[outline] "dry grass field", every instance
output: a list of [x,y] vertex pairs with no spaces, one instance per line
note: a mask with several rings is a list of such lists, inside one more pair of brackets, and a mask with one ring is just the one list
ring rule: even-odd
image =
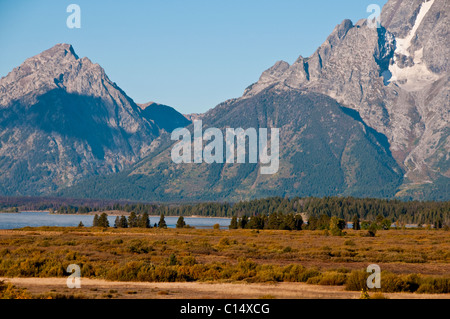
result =
[[[26,287],[33,297],[128,298],[202,298],[206,296],[224,298],[228,296],[256,298],[321,298],[353,298],[358,297],[368,275],[365,270],[370,263],[380,265],[382,272],[382,294],[390,298],[404,297],[427,298],[433,296],[448,297],[450,282],[450,231],[415,229],[378,231],[375,237],[364,237],[365,231],[346,230],[345,236],[332,236],[323,231],[168,229],[63,228],[45,227],[0,231],[0,277],[9,278],[16,287]],[[86,289],[69,289],[63,285],[68,275],[65,271],[69,264],[79,264],[84,282],[91,282]],[[55,285],[41,279],[32,281],[35,277],[62,281],[63,286]],[[222,285],[215,294],[202,287],[212,287]],[[94,288],[101,283],[105,288]],[[111,288],[104,286],[109,281]],[[119,282],[126,286],[122,290]]]

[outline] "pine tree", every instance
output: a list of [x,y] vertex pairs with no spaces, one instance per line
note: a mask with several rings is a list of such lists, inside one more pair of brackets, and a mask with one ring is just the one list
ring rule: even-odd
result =
[[186,224],[184,220],[184,217],[182,216],[181,215],[178,219],[176,226],[176,228],[183,228],[187,225]]
[[318,227],[318,218],[315,216],[310,216],[308,219],[308,229],[311,230],[316,230]]
[[117,215],[114,223],[114,228],[119,228],[120,226],[120,217],[118,216]]
[[149,216],[147,212],[144,212],[140,219],[139,223],[139,227],[144,228],[149,228],[151,227],[150,222]]
[[161,214],[160,219],[158,226],[160,228],[167,228],[167,223],[166,225],[164,214]]
[[300,230],[302,229],[303,221],[302,216],[300,214],[296,214],[295,217],[295,222],[294,229],[296,230]]
[[245,215],[241,218],[240,223],[240,228],[245,229],[248,223],[248,217]]
[[99,225],[99,217],[96,213],[93,220],[93,227],[98,227]]
[[342,231],[345,227],[345,221],[342,219],[337,218],[339,217],[333,216],[330,220],[329,228],[333,236],[339,236],[343,235],[343,233]]
[[84,225],[81,220],[78,226],[78,227],[82,228],[80,227],[84,227]]
[[355,230],[359,230],[361,229],[360,220],[358,216],[359,215],[354,215],[353,220],[352,218],[353,225],[353,229]]
[[229,228],[230,229],[238,229],[238,221],[236,216],[233,216],[230,223]]
[[128,219],[128,227],[132,228],[137,227],[138,227],[138,219],[135,212],[133,211],[132,211],[129,216]]
[[108,228],[109,226],[108,215],[106,213],[102,213],[98,219],[98,225],[99,227]]
[[128,224],[127,219],[125,216],[126,215],[122,215],[120,218],[119,223],[119,227],[122,228],[128,228]]

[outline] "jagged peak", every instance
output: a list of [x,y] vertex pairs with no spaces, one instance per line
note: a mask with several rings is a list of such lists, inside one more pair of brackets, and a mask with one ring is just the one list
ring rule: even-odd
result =
[[64,43],[61,43],[57,44],[51,48],[43,52],[55,53],[59,53],[60,52],[64,54],[65,55],[69,54],[75,57],[75,59],[79,59],[78,55],[76,54],[72,45],[70,44]]
[[332,43],[336,41],[338,39],[342,39],[347,35],[348,31],[354,27],[353,22],[349,19],[345,19],[339,24],[338,24],[328,38],[329,42]]

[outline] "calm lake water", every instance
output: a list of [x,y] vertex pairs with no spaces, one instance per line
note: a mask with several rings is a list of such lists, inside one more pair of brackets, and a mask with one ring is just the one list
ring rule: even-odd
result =
[[[0,213],[0,229],[12,229],[25,227],[54,226],[77,226],[81,222],[87,227],[92,226],[93,219],[94,215],[60,215],[50,214],[47,212],[22,212],[20,213]],[[185,217],[184,219],[187,224],[197,228],[212,228],[214,224],[218,223],[223,228],[228,228],[231,220],[230,218],[214,218],[192,217]],[[174,228],[179,217],[172,217],[166,216],[165,221],[169,228]],[[150,222],[152,226],[159,221],[159,216],[150,216]],[[108,216],[110,226],[113,226],[116,216]]]

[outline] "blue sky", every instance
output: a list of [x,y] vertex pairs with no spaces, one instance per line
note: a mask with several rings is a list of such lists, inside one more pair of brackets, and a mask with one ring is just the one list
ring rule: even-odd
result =
[[[387,0],[191,0],[134,0],[124,1],[44,0],[40,1],[24,0],[0,0],[0,76],[4,76],[27,58],[37,54],[59,43],[71,43],[80,57],[86,56],[103,67],[111,80],[115,82],[132,98],[139,103],[154,101],[172,106],[183,113],[204,112],[227,99],[241,96],[245,88],[257,80],[262,72],[280,59],[293,63],[299,55],[306,57],[312,54],[325,40],[337,24],[347,17],[354,22],[371,14],[366,12],[367,6],[373,3],[383,6]],[[69,29],[66,25],[67,14],[66,9],[73,2],[81,7],[81,29]]]

